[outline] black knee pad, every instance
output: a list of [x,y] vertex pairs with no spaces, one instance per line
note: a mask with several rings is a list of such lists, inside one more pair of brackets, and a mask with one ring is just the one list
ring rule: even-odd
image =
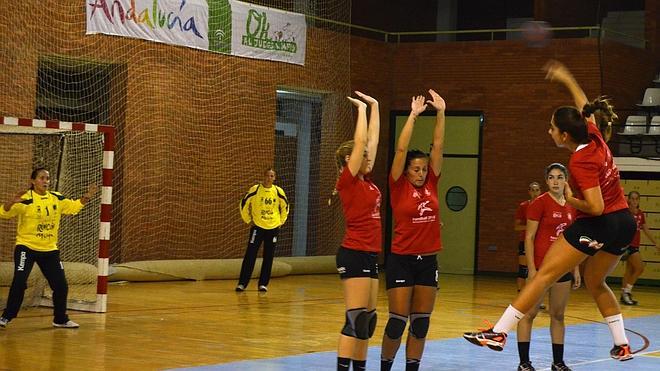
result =
[[410,321],[409,332],[416,338],[421,339],[426,337],[427,335],[430,323],[430,313],[412,313],[410,316]]
[[385,332],[386,336],[387,336],[391,339],[399,339],[403,334],[408,318],[404,316],[399,315],[395,313],[390,312],[388,321],[386,325]]
[[370,321],[372,316],[367,312],[366,308],[356,308],[354,309],[350,309],[346,311],[346,321],[341,333],[344,335],[364,340],[369,338],[369,333]]
[[368,323],[368,338],[371,338],[374,334],[377,322],[377,314],[375,309],[371,310],[372,311],[367,312],[369,322]]
[[516,277],[526,279],[528,276],[528,267],[525,265],[519,265],[518,276]]

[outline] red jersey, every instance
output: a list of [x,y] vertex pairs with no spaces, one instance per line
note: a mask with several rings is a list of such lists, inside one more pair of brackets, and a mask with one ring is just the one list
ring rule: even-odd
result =
[[534,260],[536,268],[538,269],[551,245],[563,232],[567,226],[571,224],[575,218],[575,210],[567,203],[563,206],[558,203],[548,192],[545,192],[530,203],[527,212],[527,219],[539,222],[534,241]]
[[[530,200],[527,200],[520,203],[516,211],[515,218],[517,220],[521,220],[521,222],[524,226],[526,223],[526,216],[528,207],[530,203]],[[524,230],[519,232],[519,241],[524,242],[525,238],[525,232]]]
[[[604,207],[603,214],[608,214],[619,210],[628,208],[627,202],[619,180],[619,172],[613,161],[612,155],[599,130],[593,122],[587,122],[589,136],[591,140],[588,144],[579,146],[575,153],[572,154],[569,161],[569,171],[571,175],[569,181],[575,197],[579,199],[585,199],[580,191],[599,186],[600,187],[604,203]],[[592,216],[577,210],[576,218],[588,217]]]
[[343,247],[356,250],[372,252],[380,252],[382,243],[380,207],[381,203],[381,194],[378,188],[370,179],[366,178],[364,180],[352,175],[348,167],[344,167],[336,185],[341,200],[346,226],[346,230],[342,245]]
[[637,229],[632,241],[629,245],[630,247],[639,248],[640,244],[641,235],[641,231],[646,222],[645,221],[645,216],[642,210],[638,209],[637,212],[632,214],[635,220],[637,227]]
[[393,253],[404,255],[417,255],[430,254],[441,250],[439,208],[437,190],[438,178],[430,169],[422,187],[417,188],[402,174],[395,182],[390,174],[389,180],[391,204],[395,221],[394,236],[391,249]]

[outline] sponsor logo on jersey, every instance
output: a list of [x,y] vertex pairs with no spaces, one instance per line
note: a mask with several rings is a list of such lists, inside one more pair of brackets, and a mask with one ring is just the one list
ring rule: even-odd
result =
[[432,213],[432,209],[427,205],[431,202],[427,200],[422,202],[417,205],[417,208],[419,212],[419,216],[423,216],[424,213],[428,211]]

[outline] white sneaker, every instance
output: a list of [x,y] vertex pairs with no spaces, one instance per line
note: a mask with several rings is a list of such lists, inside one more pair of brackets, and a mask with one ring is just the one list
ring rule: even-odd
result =
[[259,291],[262,292],[267,292],[268,290],[267,286],[263,285],[260,285],[258,288]]
[[5,328],[9,322],[9,320],[3,317],[0,317],[0,327]]
[[74,322],[75,321],[68,320],[66,323],[60,324],[54,322],[52,323],[53,327],[58,328],[78,328],[80,327],[78,323]]

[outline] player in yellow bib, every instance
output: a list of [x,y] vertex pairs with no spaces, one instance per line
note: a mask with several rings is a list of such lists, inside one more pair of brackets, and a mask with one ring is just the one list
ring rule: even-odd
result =
[[254,268],[259,247],[263,241],[264,245],[263,259],[258,287],[259,291],[266,292],[268,288],[279,229],[286,222],[289,211],[289,204],[283,189],[274,184],[276,175],[274,169],[270,168],[264,172],[264,181],[251,187],[240,203],[240,211],[243,221],[251,226],[247,249],[243,260],[238,284],[236,288],[237,292],[244,291],[248,284]]
[[50,179],[49,172],[43,168],[38,168],[32,172],[30,189],[21,192],[0,207],[0,218],[6,219],[17,217],[18,221],[16,244],[14,255],[14,274],[7,301],[7,305],[0,319],[0,327],[6,327],[9,322],[16,317],[23,301],[29,275],[35,263],[38,265],[53,291],[54,318],[52,325],[59,328],[79,328],[78,324],[70,320],[66,313],[68,287],[57,244],[61,216],[67,214],[77,214],[97,191],[96,185],[90,185],[87,193],[77,200],[67,198],[57,192],[49,191]]

